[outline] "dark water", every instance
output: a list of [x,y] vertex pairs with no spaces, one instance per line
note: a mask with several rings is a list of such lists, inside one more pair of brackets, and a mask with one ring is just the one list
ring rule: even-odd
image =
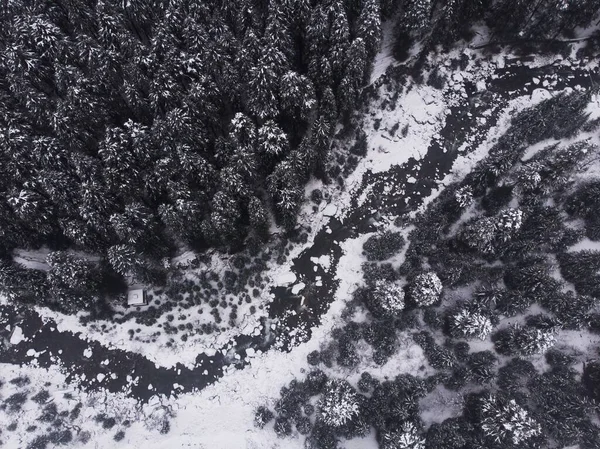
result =
[[[219,352],[211,357],[201,354],[197,357],[197,366],[191,369],[178,365],[171,369],[161,368],[140,355],[118,349],[107,348],[96,342],[89,342],[70,332],[59,332],[52,321],[45,322],[34,312],[4,307],[1,311],[9,324],[22,327],[27,340],[0,350],[0,363],[27,364],[34,358],[26,353],[31,349],[44,353],[36,357],[39,366],[58,365],[67,375],[67,379],[87,390],[105,389],[112,392],[125,392],[130,396],[145,402],[155,394],[172,395],[174,382],[182,386],[179,392],[201,389],[221,378],[225,365],[234,365],[241,369],[246,363],[246,349],[251,348],[267,351],[277,339],[279,350],[290,350],[294,342],[288,338],[289,330],[302,325],[310,337],[310,329],[318,324],[334,298],[338,283],[334,276],[342,251],[340,245],[344,240],[375,230],[374,223],[379,216],[401,216],[417,208],[451,169],[465,136],[477,129],[477,137],[463,152],[468,153],[477,147],[492,126],[496,124],[499,114],[511,98],[530,93],[539,86],[533,84],[533,78],[553,74],[558,75],[557,84],[549,90],[579,85],[588,89],[599,81],[599,76],[583,69],[557,68],[551,65],[534,69],[514,65],[496,71],[497,78],[488,78],[486,92],[478,92],[473,85],[466,85],[468,96],[460,106],[452,108],[440,133],[430,144],[424,158],[419,161],[412,159],[383,173],[365,173],[360,187],[355,193],[350,212],[342,221],[332,218],[326,227],[317,234],[312,245],[300,254],[293,262],[292,269],[298,281],[307,284],[302,292],[304,303],[301,296],[292,294],[290,288],[276,287],[272,290],[275,297],[269,308],[269,318],[279,320],[278,330],[270,331],[267,321],[263,323],[263,334],[256,336],[239,336],[234,341],[234,348],[226,356]],[[313,265],[310,258],[330,255],[331,263],[329,270]],[[475,120],[485,108],[491,112],[483,126]],[[357,198],[369,187],[371,192],[363,204],[357,205]],[[83,353],[89,347],[92,352],[91,357],[84,357]],[[8,340],[7,330],[1,329],[0,335]],[[127,376],[138,379],[134,385],[129,382]],[[99,373],[106,375],[101,382],[96,380]],[[393,186],[389,193],[384,193],[389,184]],[[406,182],[411,176],[417,180],[412,183]],[[316,276],[320,276],[322,285],[318,285]],[[108,359],[109,365],[101,364]]]

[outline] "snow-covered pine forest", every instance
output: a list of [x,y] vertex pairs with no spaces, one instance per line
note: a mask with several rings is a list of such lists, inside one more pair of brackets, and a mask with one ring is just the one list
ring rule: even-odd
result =
[[[341,449],[600,448],[600,95],[599,91],[600,2],[596,0],[205,0],[11,0],[0,5],[0,446],[12,449],[75,448],[270,448]],[[142,290],[145,302],[128,304],[128,295]]]

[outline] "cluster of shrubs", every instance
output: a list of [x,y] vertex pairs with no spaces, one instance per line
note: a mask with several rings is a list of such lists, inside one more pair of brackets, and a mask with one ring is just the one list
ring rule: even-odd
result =
[[[82,402],[77,402],[72,409],[60,409],[47,389],[41,389],[31,396],[31,380],[27,377],[18,377],[8,381],[19,390],[5,398],[0,404],[0,410],[10,417],[14,418],[14,421],[3,429],[10,432],[24,432],[28,434],[37,433],[26,445],[26,449],[43,449],[74,444],[82,445],[88,442],[91,436],[90,432],[80,430],[74,423],[80,416],[83,406]],[[120,428],[114,435],[114,441],[121,441],[125,435],[124,429],[131,424],[126,420],[119,420],[115,417],[100,414],[95,417],[94,421],[108,432],[116,426]],[[39,410],[36,420],[36,424],[31,424],[26,427],[18,425],[23,408],[27,401],[31,401],[37,404]],[[69,392],[63,396],[69,400],[74,399]],[[4,383],[0,381],[0,389]]]

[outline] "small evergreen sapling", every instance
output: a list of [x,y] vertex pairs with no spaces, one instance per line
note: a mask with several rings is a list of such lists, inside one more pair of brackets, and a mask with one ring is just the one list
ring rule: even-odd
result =
[[417,306],[424,307],[430,306],[436,303],[439,299],[443,288],[440,280],[436,273],[432,272],[427,272],[417,276],[413,282],[411,289],[411,297]]

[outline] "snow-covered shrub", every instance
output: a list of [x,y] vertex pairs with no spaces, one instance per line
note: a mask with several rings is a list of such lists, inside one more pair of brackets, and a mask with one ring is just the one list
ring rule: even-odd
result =
[[456,202],[460,208],[465,208],[472,204],[473,200],[473,189],[469,186],[464,186],[456,190],[454,197]]
[[425,439],[420,435],[416,426],[410,422],[405,422],[399,430],[383,433],[381,438],[380,449],[425,449]]
[[315,369],[308,373],[304,382],[304,389],[305,393],[309,396],[313,396],[319,394],[323,392],[327,382],[327,377],[323,371],[319,369]]
[[282,416],[290,418],[294,420],[301,416],[301,409],[303,404],[307,398],[303,385],[296,380],[292,380],[289,385],[281,388],[280,397],[275,405],[275,410],[279,416]]
[[319,414],[319,419],[324,423],[333,428],[340,428],[345,426],[358,417],[360,410],[359,398],[352,386],[346,381],[339,379],[332,379],[327,382],[324,393],[318,404]]
[[433,423],[429,428],[426,435],[426,447],[429,449],[451,449],[467,447],[467,443],[470,439],[470,434],[473,433],[473,426],[461,417],[456,418],[449,418],[440,423]]
[[296,427],[298,431],[301,435],[306,435],[311,432],[310,431],[312,426],[311,425],[310,419],[307,417],[301,417],[297,420],[296,425]]
[[367,285],[373,285],[379,280],[393,281],[397,277],[395,270],[391,264],[386,262],[382,263],[374,262],[366,262],[362,264],[363,276]]
[[490,319],[484,315],[476,312],[471,312],[467,310],[463,310],[450,317],[450,326],[451,332],[455,337],[470,338],[477,338],[483,340],[485,340],[492,330],[492,324]]
[[291,435],[292,431],[292,424],[289,418],[285,417],[279,417],[275,420],[274,427],[274,431],[279,437],[283,437]]
[[397,315],[404,309],[405,305],[404,297],[405,295],[402,286],[396,282],[388,282],[381,280],[375,282],[372,294],[376,306],[386,315]]
[[517,354],[527,356],[543,353],[552,347],[556,343],[556,339],[552,330],[543,330],[531,327],[523,327],[517,324],[496,333],[493,337],[494,344],[498,353],[506,355],[513,355]]
[[363,250],[368,260],[372,261],[375,260],[380,261],[385,260],[391,257],[401,250],[405,243],[405,239],[400,232],[385,231],[379,234],[369,237],[363,246]]
[[443,288],[441,281],[435,272],[428,272],[418,275],[415,279],[411,287],[411,299],[419,306],[424,307],[431,306],[439,300]]
[[516,403],[514,399],[506,399],[494,394],[488,394],[482,399],[481,408],[482,415],[481,420],[481,427],[485,435],[491,438],[498,443],[511,443],[515,445],[521,444],[531,438],[541,434],[541,425],[529,416],[527,411]]

